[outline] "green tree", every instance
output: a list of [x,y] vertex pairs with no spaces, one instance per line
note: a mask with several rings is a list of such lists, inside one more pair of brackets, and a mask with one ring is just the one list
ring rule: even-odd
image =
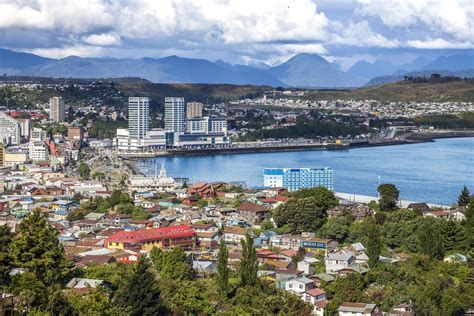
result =
[[279,206],[274,210],[272,215],[277,226],[280,227],[287,225],[291,233],[299,233],[303,231],[317,231],[324,223],[326,219],[326,209],[320,205],[314,197],[308,197],[299,199],[292,198],[285,203]]
[[238,267],[238,272],[240,280],[240,285],[243,286],[249,285],[252,286],[256,284],[258,279],[257,280],[258,263],[257,259],[256,250],[254,246],[254,241],[252,237],[247,234],[245,239],[241,240],[242,253],[242,257]]
[[423,222],[419,228],[417,232],[418,240],[418,247],[421,252],[426,255],[432,259],[442,259],[444,254],[443,235],[442,236],[443,231],[439,221],[427,218]]
[[311,197],[315,198],[318,205],[325,210],[332,208],[338,205],[338,201],[333,192],[323,187],[317,187],[315,188],[307,188],[299,190],[295,192],[291,193],[291,196],[297,199],[299,199]]
[[466,243],[468,238],[464,227],[461,223],[453,220],[449,220],[442,223],[443,229],[443,236],[444,238],[443,243],[445,251],[460,250],[468,249],[468,245]]
[[81,162],[79,166],[78,171],[79,174],[81,179],[89,179],[90,177],[91,170],[89,166],[86,164],[87,163]]
[[229,288],[229,283],[230,269],[228,266],[228,256],[229,256],[227,247],[223,238],[220,241],[219,250],[217,260],[217,272],[215,278],[217,286],[220,292],[223,296],[227,296]]
[[10,278],[9,274],[12,268],[13,260],[11,256],[11,247],[12,239],[13,235],[9,226],[5,225],[1,225],[0,228],[0,288],[1,288],[9,283]]
[[17,236],[12,243],[12,253],[15,263],[18,267],[26,269],[36,275],[38,279],[48,286],[54,284],[64,282],[71,273],[72,266],[72,262],[66,259],[63,248],[58,239],[58,231],[50,225],[46,214],[34,209],[21,223],[19,231]]
[[126,280],[125,284],[118,289],[113,300],[116,305],[124,309],[129,311],[131,316],[152,315],[161,315],[164,311],[163,305],[160,298],[160,294],[154,274],[150,270],[150,264],[148,259],[144,256],[140,256],[139,260],[133,271],[132,275]]
[[56,290],[58,291],[53,292],[49,299],[48,305],[47,306],[47,310],[51,315],[66,316],[73,315],[77,315],[77,313],[73,306],[72,306],[67,298],[61,290]]
[[326,223],[322,226],[318,232],[318,235],[323,238],[328,238],[336,241],[340,243],[344,243],[349,234],[349,228],[351,224],[352,220],[349,216],[341,216],[339,217],[329,218]]
[[379,206],[380,210],[385,211],[392,211],[397,209],[397,205],[399,197],[399,191],[396,187],[395,185],[386,183],[388,184],[383,184],[379,185],[377,189],[380,195],[379,204]]
[[468,190],[467,186],[464,186],[464,187],[460,194],[458,198],[458,206],[463,207],[463,206],[467,206],[469,204],[471,196],[470,195],[469,188]]
[[379,258],[382,250],[383,245],[381,235],[381,231],[378,225],[372,220],[366,228],[367,242],[367,254],[369,258],[368,262],[369,268],[373,268],[377,266],[379,262]]
[[172,280],[187,280],[191,279],[193,274],[193,270],[187,262],[186,257],[186,253],[182,249],[178,248],[174,248],[170,250],[162,250],[155,247],[151,250],[150,256],[155,267],[160,274],[161,277]]

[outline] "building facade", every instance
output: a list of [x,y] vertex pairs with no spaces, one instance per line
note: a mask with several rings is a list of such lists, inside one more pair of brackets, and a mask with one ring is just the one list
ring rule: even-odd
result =
[[330,168],[268,168],[263,170],[264,182],[264,186],[271,187],[282,187],[290,191],[296,191],[305,188],[324,187],[330,190],[333,190],[333,170]]
[[224,117],[203,117],[199,118],[188,118],[187,123],[187,132],[190,133],[227,133],[227,119]]
[[186,106],[186,113],[187,119],[198,118],[202,117],[203,115],[203,104],[199,102],[188,102]]
[[49,99],[50,111],[50,120],[54,121],[55,122],[60,122],[64,121],[65,117],[65,107],[64,100],[60,97],[53,97]]
[[6,145],[15,145],[20,144],[21,138],[21,130],[20,123],[15,119],[11,117],[4,112],[0,112],[0,142]]
[[29,144],[29,158],[34,161],[44,161],[49,160],[49,152],[48,147],[44,142],[40,141],[31,141]]
[[129,100],[128,110],[129,130],[129,134],[130,138],[135,139],[144,139],[146,135],[150,128],[149,105],[149,97],[130,97]]
[[185,107],[185,103],[184,98],[180,97],[165,97],[165,130],[175,132],[186,132],[186,122]]

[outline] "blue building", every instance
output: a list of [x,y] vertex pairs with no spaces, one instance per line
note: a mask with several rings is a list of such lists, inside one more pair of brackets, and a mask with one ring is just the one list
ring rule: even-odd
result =
[[268,168],[263,170],[264,186],[269,187],[281,187],[285,188],[289,191],[296,191],[303,188],[324,187],[330,190],[333,190],[333,170],[330,168]]

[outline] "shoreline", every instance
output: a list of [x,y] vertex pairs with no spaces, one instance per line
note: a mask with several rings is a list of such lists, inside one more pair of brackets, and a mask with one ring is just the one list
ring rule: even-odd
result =
[[204,156],[223,155],[246,154],[261,153],[284,152],[312,151],[323,150],[348,150],[358,148],[390,146],[416,144],[434,142],[438,139],[455,138],[469,138],[474,137],[474,131],[467,131],[459,134],[459,132],[451,133],[421,134],[406,135],[405,139],[399,140],[384,140],[377,142],[366,142],[343,144],[339,145],[333,144],[305,144],[299,145],[255,147],[234,147],[210,149],[181,150],[169,151],[164,151],[156,153],[145,153],[117,154],[123,161],[134,163],[132,161],[154,159],[160,157],[191,156]]

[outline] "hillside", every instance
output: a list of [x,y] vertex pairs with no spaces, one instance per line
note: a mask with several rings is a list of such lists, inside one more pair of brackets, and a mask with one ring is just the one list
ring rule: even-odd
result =
[[116,88],[128,95],[147,96],[158,102],[162,102],[164,97],[169,96],[178,96],[183,97],[188,101],[199,101],[204,103],[211,102],[220,102],[239,99],[245,97],[253,97],[273,88],[266,86],[238,85],[222,84],[165,84],[143,83],[117,83]]
[[418,84],[403,82],[389,83],[371,87],[366,87],[353,90],[337,91],[338,90],[326,91],[322,90],[310,92],[306,98],[313,100],[335,100],[339,99],[350,100],[377,100],[382,102],[387,101],[400,101],[404,102],[417,101],[421,102],[426,101],[436,102],[455,101],[474,102],[474,81],[456,82],[434,84]]

